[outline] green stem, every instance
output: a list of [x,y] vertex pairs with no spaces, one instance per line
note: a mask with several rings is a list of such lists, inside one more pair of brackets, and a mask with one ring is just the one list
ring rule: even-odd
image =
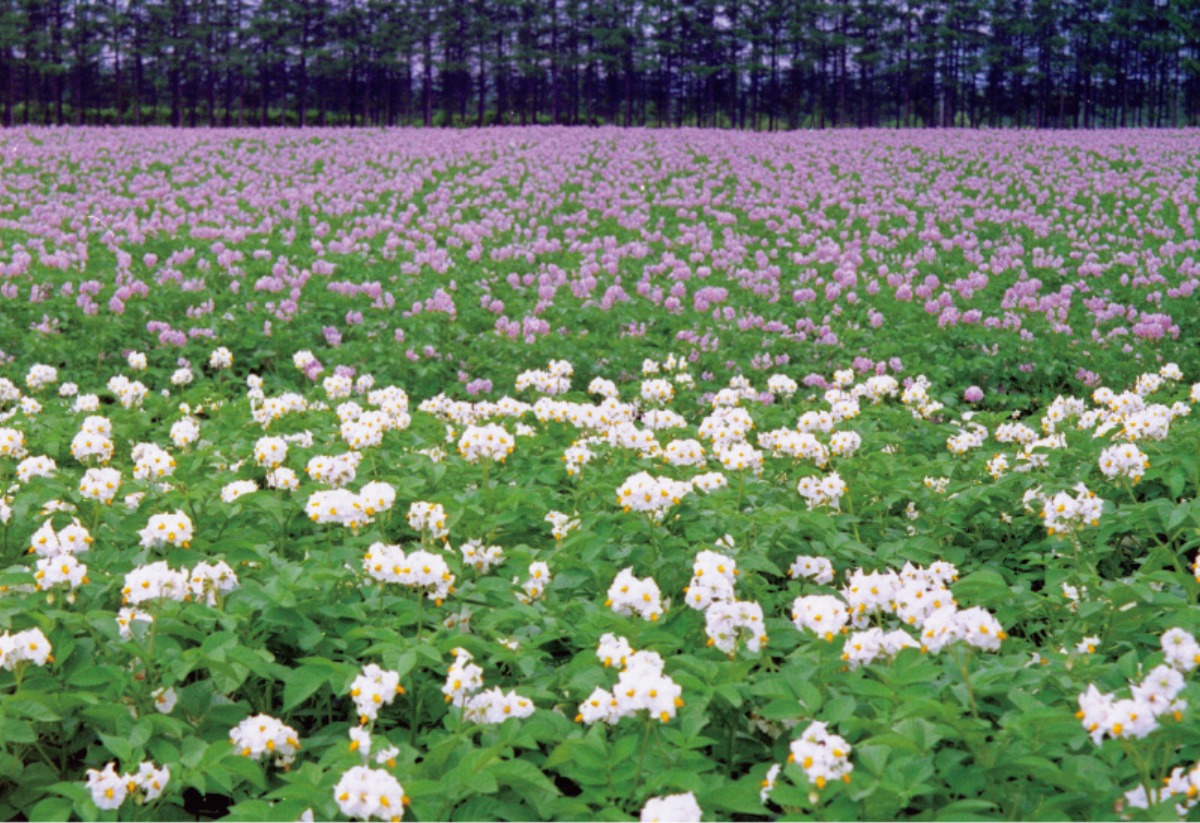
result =
[[853,497],[847,484],[845,496],[847,507],[847,512],[852,520],[853,530],[856,541],[861,544],[862,542],[859,532],[858,523],[853,504]]
[[969,667],[970,653],[968,652],[964,657],[957,649],[954,654],[954,657],[962,674],[965,686],[966,686],[970,709],[973,717],[979,720],[979,715],[976,698],[970,678]]
[[415,682],[412,690],[411,713],[410,724],[411,740],[411,744],[414,748],[419,749],[418,742],[418,729],[420,706],[420,689]]
[[653,718],[647,717],[644,730],[639,757],[637,772],[636,772],[631,793],[630,798],[634,803],[638,803],[638,793],[642,779],[645,759],[648,748],[648,744],[653,722]]
[[491,461],[485,458],[483,461],[482,469],[483,479],[482,483],[483,487],[483,495],[485,506],[485,514],[491,511],[490,463]]
[[1141,783],[1146,793],[1147,802],[1151,806],[1155,805],[1158,795],[1157,788],[1151,779],[1149,772],[1149,766],[1141,756],[1136,746],[1132,745],[1127,738],[1121,737],[1121,744],[1127,755],[1134,763],[1138,771]]
[[736,727],[734,721],[740,715],[732,714],[728,727],[728,734],[726,742],[726,760],[731,780],[734,776],[734,749],[736,734]]

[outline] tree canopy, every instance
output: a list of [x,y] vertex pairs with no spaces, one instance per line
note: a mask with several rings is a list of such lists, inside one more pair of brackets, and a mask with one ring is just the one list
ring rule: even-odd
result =
[[1200,122],[1200,0],[581,0],[0,0],[0,113],[4,124],[367,125],[607,124],[775,129],[844,126],[994,126],[1071,128],[1186,125]]

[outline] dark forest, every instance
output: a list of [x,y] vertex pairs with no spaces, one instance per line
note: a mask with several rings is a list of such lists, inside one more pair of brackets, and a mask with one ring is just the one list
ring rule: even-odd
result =
[[962,2],[867,0],[390,0],[0,0],[0,116],[5,124],[232,126],[466,126],[508,124],[695,126],[768,130],[837,127],[969,127],[1076,128],[1183,126],[1200,122],[1200,0],[1108,2],[1104,0],[966,0]]

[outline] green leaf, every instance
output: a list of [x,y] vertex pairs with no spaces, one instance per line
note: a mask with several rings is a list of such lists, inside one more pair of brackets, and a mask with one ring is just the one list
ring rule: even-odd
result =
[[501,786],[507,786],[517,792],[518,796],[531,801],[539,816],[545,819],[549,816],[555,799],[560,793],[554,783],[547,778],[544,773],[530,762],[523,760],[507,760],[489,767],[490,772]]
[[312,665],[305,665],[290,672],[286,679],[283,696],[283,711],[290,711],[311,696],[328,681],[330,668]]
[[955,598],[964,608],[975,606],[992,606],[1007,602],[1011,597],[1011,591],[1004,579],[998,572],[985,568],[968,575],[952,585],[952,590]]
[[39,821],[66,821],[70,819],[73,807],[73,801],[60,797],[50,797],[42,800],[35,804],[29,811],[29,819]]

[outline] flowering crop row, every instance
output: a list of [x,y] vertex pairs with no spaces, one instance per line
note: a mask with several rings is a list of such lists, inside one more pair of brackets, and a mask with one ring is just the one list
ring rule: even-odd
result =
[[1200,587],[1200,358],[1195,347],[1194,134],[1135,134],[1122,143],[1094,135],[727,135],[540,130],[456,134],[16,131],[3,134],[0,409],[0,818],[574,819],[1174,818],[1200,801],[1200,734],[1195,719]]

